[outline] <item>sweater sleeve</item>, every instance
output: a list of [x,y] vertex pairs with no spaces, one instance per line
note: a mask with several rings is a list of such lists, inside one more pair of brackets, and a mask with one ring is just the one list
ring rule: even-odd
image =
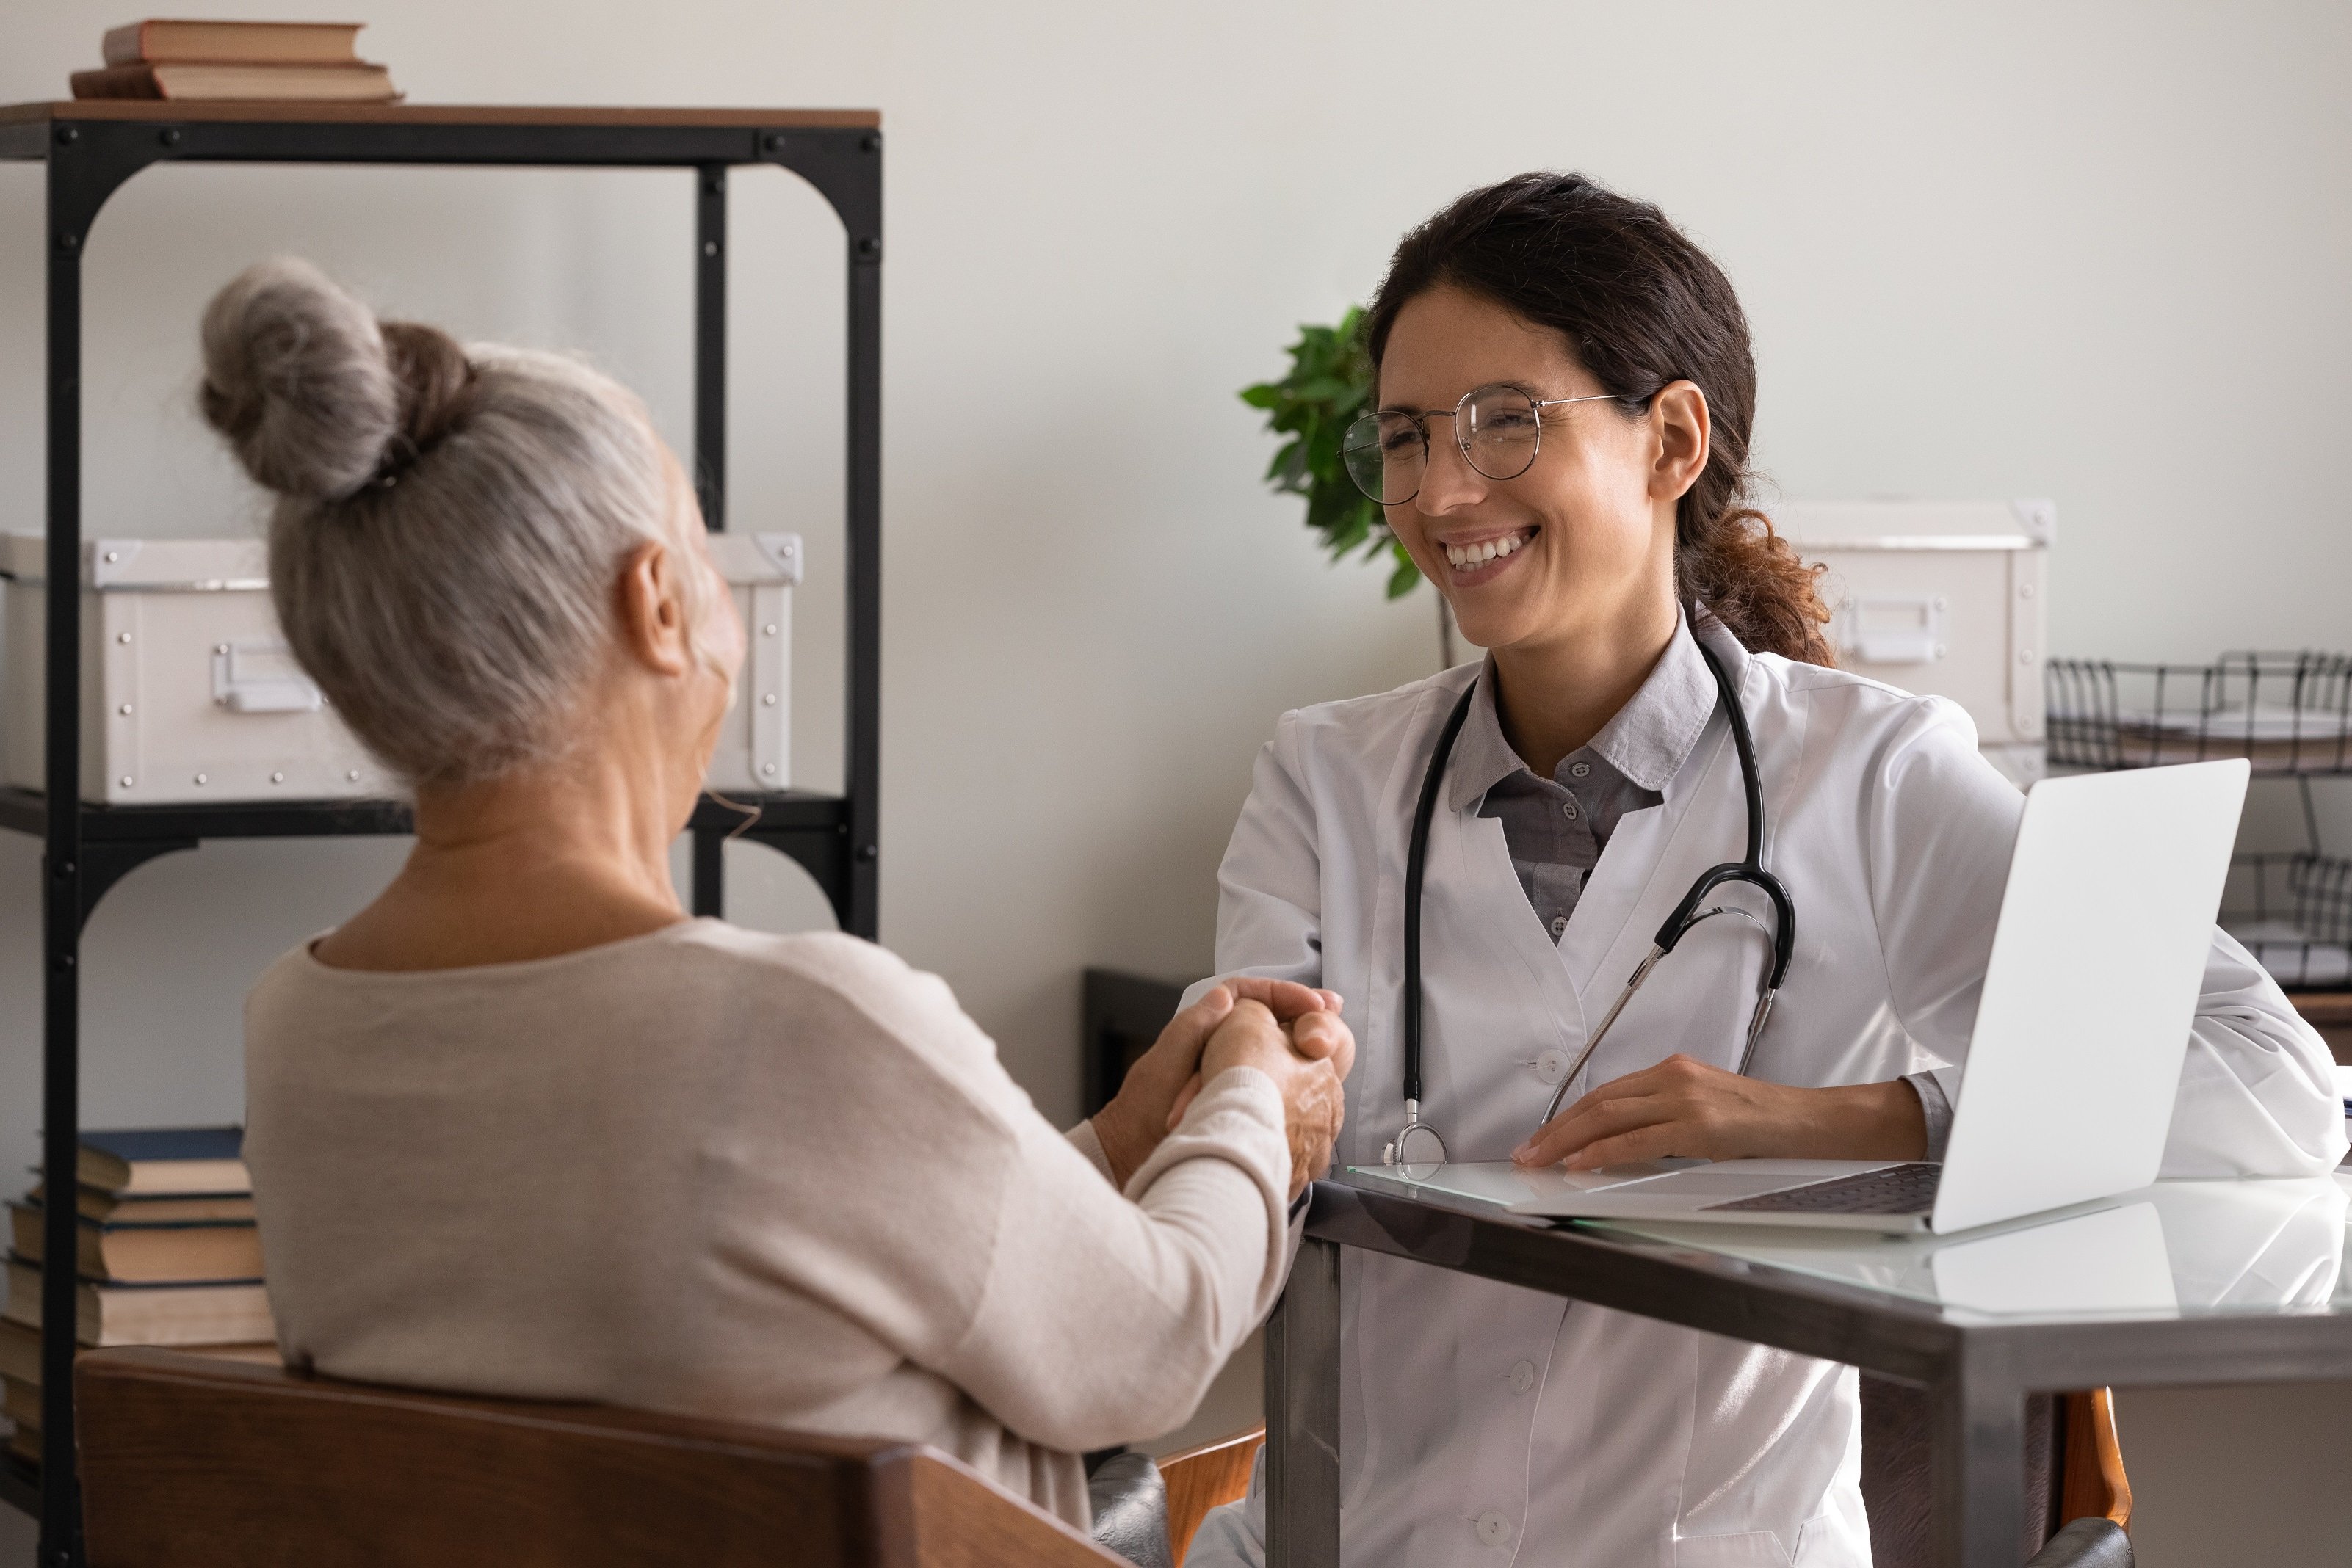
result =
[[821,1238],[804,1219],[793,1238],[803,1254],[818,1245],[841,1256],[826,1274],[857,1282],[838,1294],[908,1360],[954,1385],[1011,1431],[1031,1442],[1070,1452],[1139,1439],[1180,1425],[1279,1289],[1289,1164],[1283,1101],[1274,1081],[1255,1070],[1230,1069],[1210,1082],[1121,1193],[1107,1178],[1089,1124],[1059,1133],[1006,1073],[989,1038],[959,1009],[946,985],[869,945],[835,937],[812,946],[840,1013],[826,1024],[825,1070],[841,1076],[828,1095],[845,1128],[840,1161],[857,1169],[870,1200]]
[[1271,1305],[1285,1267],[1288,1158],[1280,1092],[1263,1072],[1236,1067],[1213,1080],[1120,1195],[1088,1166],[1076,1148],[1040,1123],[1024,1132],[1003,1196],[987,1282],[968,1332],[936,1367],[1024,1438],[1077,1452],[1169,1429],[1189,1417],[1217,1371]]

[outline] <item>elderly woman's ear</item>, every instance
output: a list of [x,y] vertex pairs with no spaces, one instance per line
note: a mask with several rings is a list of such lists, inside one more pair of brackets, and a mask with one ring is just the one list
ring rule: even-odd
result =
[[675,677],[688,674],[697,664],[691,616],[677,554],[661,541],[647,539],[634,547],[625,559],[616,587],[621,649],[641,665],[661,675]]

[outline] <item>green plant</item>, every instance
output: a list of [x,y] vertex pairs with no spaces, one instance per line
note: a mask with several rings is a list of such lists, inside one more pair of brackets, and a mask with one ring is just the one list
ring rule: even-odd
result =
[[1391,599],[1403,596],[1422,579],[1416,565],[1387,528],[1379,506],[1362,494],[1349,478],[1342,463],[1341,440],[1349,424],[1370,406],[1373,375],[1364,340],[1364,311],[1351,306],[1336,326],[1302,325],[1298,340],[1289,350],[1291,369],[1281,380],[1253,384],[1239,394],[1245,403],[1266,412],[1268,431],[1289,437],[1268,466],[1265,479],[1276,492],[1303,496],[1307,502],[1306,524],[1318,534],[1335,562],[1358,550],[1367,559],[1388,556],[1391,565],[1386,591]]

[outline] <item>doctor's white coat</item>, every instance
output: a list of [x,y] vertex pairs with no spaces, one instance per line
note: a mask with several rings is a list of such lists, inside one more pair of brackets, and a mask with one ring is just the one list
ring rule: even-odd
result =
[[[1342,1260],[1342,1538],[1347,1564],[1846,1568],[1871,1561],[1859,1477],[1858,1379],[1850,1368],[1351,1249]],[[1849,674],[1745,652],[1711,622],[1702,633],[1732,672],[1754,733],[1767,815],[1766,863],[1786,883],[1798,912],[1798,946],[1753,1070],[1778,1082],[1814,1086],[1882,1081],[1932,1069],[1954,1103],[2023,800],[1980,756],[1963,710]],[[1517,882],[1498,821],[1440,803],[1429,845],[1424,897],[1425,1061],[1423,1112],[1459,1160],[1502,1160],[1534,1128],[1559,1079],[1696,875],[1741,852],[1742,781],[1719,709],[1655,807],[1621,819],[1556,947]],[[1400,1032],[1402,890],[1411,811],[1436,733],[1475,664],[1385,694],[1288,713],[1264,752],[1222,869],[1217,971],[1276,976],[1338,989],[1360,1046],[1337,1164],[1371,1165],[1402,1126]],[[2310,1175],[2333,1167],[2347,1147],[2326,1049],[2238,943],[2216,931],[2164,1160],[2165,1176]],[[1704,924],[1657,969],[1569,1095],[1681,1051],[1730,1068],[1770,943],[1747,921]],[[1187,1558],[1195,1566],[1263,1563],[1263,1500],[1255,1482],[1248,1501],[1211,1514]]]

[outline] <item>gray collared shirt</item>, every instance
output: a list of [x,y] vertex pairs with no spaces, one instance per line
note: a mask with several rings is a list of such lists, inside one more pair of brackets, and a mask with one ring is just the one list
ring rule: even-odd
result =
[[1494,695],[1496,684],[1491,657],[1483,670],[1457,744],[1450,775],[1450,803],[1458,812],[1477,801],[1479,816],[1500,820],[1515,871],[1531,904],[1556,944],[1561,939],[1587,879],[1624,814],[1663,804],[1663,790],[1694,749],[1717,705],[1715,683],[1688,630],[1680,628],[1635,695],[1589,743],[1562,758],[1549,779],[1536,777],[1503,733]]
[[[1635,695],[1590,742],[1562,758],[1549,779],[1536,776],[1505,737],[1494,696],[1496,683],[1491,655],[1481,674],[1449,768],[1449,803],[1456,812],[1476,804],[1479,816],[1500,821],[1512,865],[1527,898],[1556,945],[1562,939],[1585,884],[1623,815],[1662,805],[1664,789],[1694,750],[1718,703],[1717,687],[1686,618]],[[1952,1115],[1949,1102],[1930,1074],[1908,1074],[1927,1120],[1928,1159],[1942,1159]]]

